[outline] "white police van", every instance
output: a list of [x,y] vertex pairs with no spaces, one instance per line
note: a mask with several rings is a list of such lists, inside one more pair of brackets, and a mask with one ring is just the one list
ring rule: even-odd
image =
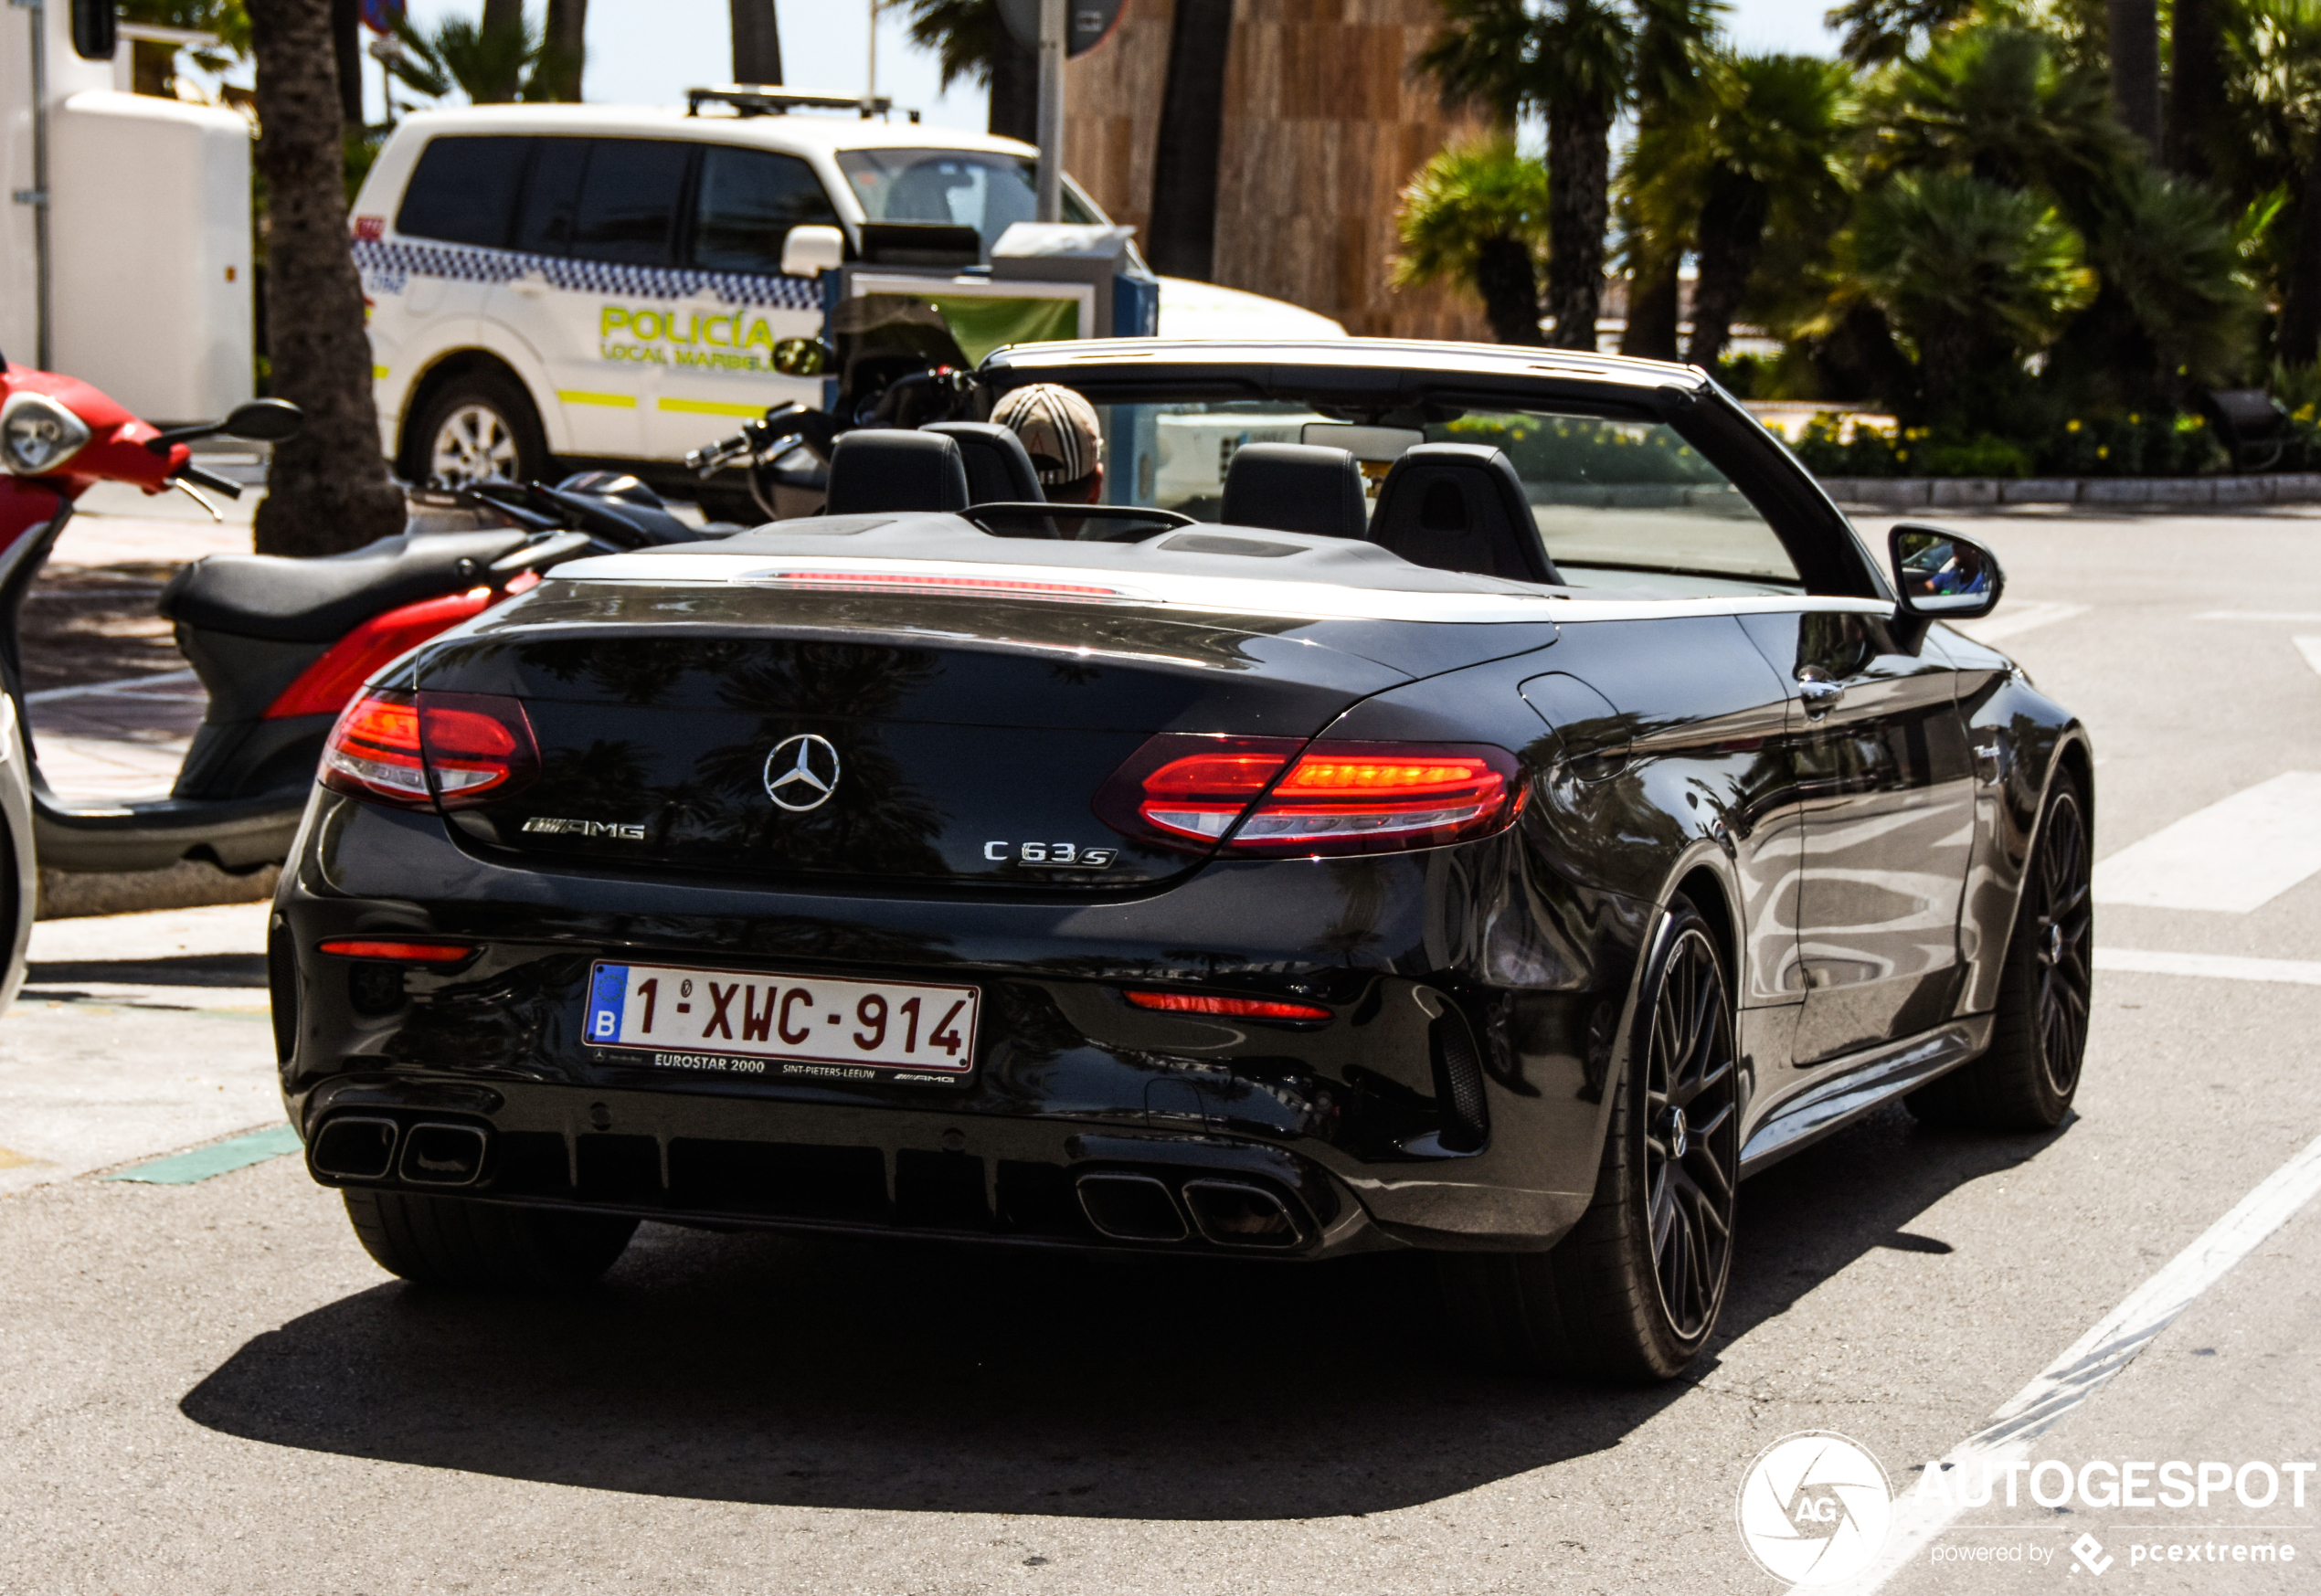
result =
[[[837,266],[853,273],[945,265],[923,255],[927,236],[946,241],[951,268],[985,260],[1009,226],[1033,217],[1035,150],[1015,142],[884,120],[800,113],[800,106],[857,103],[822,97],[696,90],[690,111],[569,105],[493,106],[414,113],[398,126],[366,178],[353,210],[354,254],[364,282],[383,446],[407,481],[538,478],[584,465],[628,470],[660,486],[688,486],[683,456],[776,403],[823,403],[822,382],[775,370],[777,343],[823,335]],[[1090,325],[1091,291],[1065,285],[1038,290],[1074,302],[1010,335],[1073,337],[1111,330]],[[1066,181],[1065,221],[1101,225],[1103,213]],[[980,292],[972,270],[948,281],[959,294]]]

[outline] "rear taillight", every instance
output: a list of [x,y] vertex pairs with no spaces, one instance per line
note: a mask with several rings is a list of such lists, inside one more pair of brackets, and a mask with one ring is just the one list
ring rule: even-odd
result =
[[1343,855],[1429,847],[1488,834],[1507,825],[1517,806],[1517,763],[1506,751],[1490,745],[1341,742],[1197,736],[1170,734],[1153,738],[1114,777],[1097,800],[1098,814],[1117,829],[1180,848],[1221,844],[1227,853],[1271,855]]
[[326,745],[320,776],[324,786],[354,795],[410,807],[455,809],[495,801],[528,785],[537,774],[539,760],[535,740],[520,701],[498,695],[426,692],[415,694],[378,690],[358,697],[342,713]]
[[1332,1018],[1330,1009],[1308,1004],[1156,990],[1129,989],[1122,996],[1134,1007],[1155,1011],[1282,1020],[1326,1020]]

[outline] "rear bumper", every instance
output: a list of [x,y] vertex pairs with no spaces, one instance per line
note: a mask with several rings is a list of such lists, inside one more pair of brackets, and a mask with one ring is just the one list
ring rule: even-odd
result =
[[[1476,884],[1522,864],[1473,851],[1520,847],[1515,840],[1326,865],[1294,860],[1210,868],[1171,892],[1136,900],[1032,903],[795,894],[506,868],[460,848],[436,820],[323,796],[278,896],[273,970],[285,1098],[318,1179],[647,1215],[680,1223],[897,1231],[1044,1245],[1120,1246],[1310,1258],[1381,1246],[1531,1250],[1560,1240],[1591,1200],[1601,1148],[1604,1065],[1633,967],[1631,917],[1606,900],[1553,923],[1591,926],[1598,940],[1556,956],[1545,929],[1508,925],[1526,894],[1478,893]],[[586,1045],[580,1023],[590,963],[603,957],[803,975],[977,984],[985,1010],[975,1074],[963,1083],[847,1083],[670,1070]],[[1203,988],[1323,1005],[1332,1020],[1290,1026],[1134,1009],[1119,998],[1123,985]],[[321,940],[350,935],[469,938],[481,949],[465,967],[376,966],[319,954]],[[1523,935],[1527,970],[1561,978],[1520,988],[1486,980],[1491,948]],[[1325,940],[1351,901],[1367,904],[1369,935]],[[1484,1124],[1469,1135],[1447,1071],[1460,1066]]]

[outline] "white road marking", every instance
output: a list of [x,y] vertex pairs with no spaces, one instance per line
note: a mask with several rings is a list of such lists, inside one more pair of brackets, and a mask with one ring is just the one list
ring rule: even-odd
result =
[[2317,672],[2321,672],[2321,637],[2298,636],[2293,640],[2310,666]]
[[1959,630],[1978,642],[1990,643],[2084,613],[2089,606],[2050,601],[2020,601],[2004,606],[1987,619],[1954,623]]
[[130,693],[154,687],[172,687],[196,683],[197,674],[190,669],[115,681],[48,689],[25,694],[26,704],[39,703],[76,697]]
[[2321,774],[2289,771],[2195,812],[2098,862],[2093,874],[2093,898],[2100,903],[2238,913],[2252,912],[2321,870]]
[[2100,947],[2093,950],[2093,962],[2095,970],[2155,974],[2262,982],[2321,986],[2321,962]]
[[2321,622],[2321,612],[2310,611],[2219,610],[2197,614],[2193,618],[2205,621],[2273,622]]
[[[1977,1489],[1982,1472],[2027,1460],[2031,1443],[2119,1373],[2191,1303],[2321,1192],[2321,1139],[2316,1139],[2289,1159],[2219,1221],[2051,1363],[2044,1371],[1993,1413],[1984,1426],[1933,1465]],[[1920,1558],[1926,1544],[1966,1510],[1955,1500],[1910,1493],[1898,1501],[1883,1554],[1869,1573],[1845,1589],[1867,1596]]]

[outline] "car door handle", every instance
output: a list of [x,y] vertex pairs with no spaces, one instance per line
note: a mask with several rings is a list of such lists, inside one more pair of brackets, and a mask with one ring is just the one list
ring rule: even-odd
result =
[[1807,678],[1798,682],[1799,696],[1806,714],[1810,720],[1821,718],[1838,706],[1844,696],[1845,690],[1842,682]]
[[535,275],[512,280],[507,285],[512,291],[528,298],[535,298],[546,292],[548,285]]

